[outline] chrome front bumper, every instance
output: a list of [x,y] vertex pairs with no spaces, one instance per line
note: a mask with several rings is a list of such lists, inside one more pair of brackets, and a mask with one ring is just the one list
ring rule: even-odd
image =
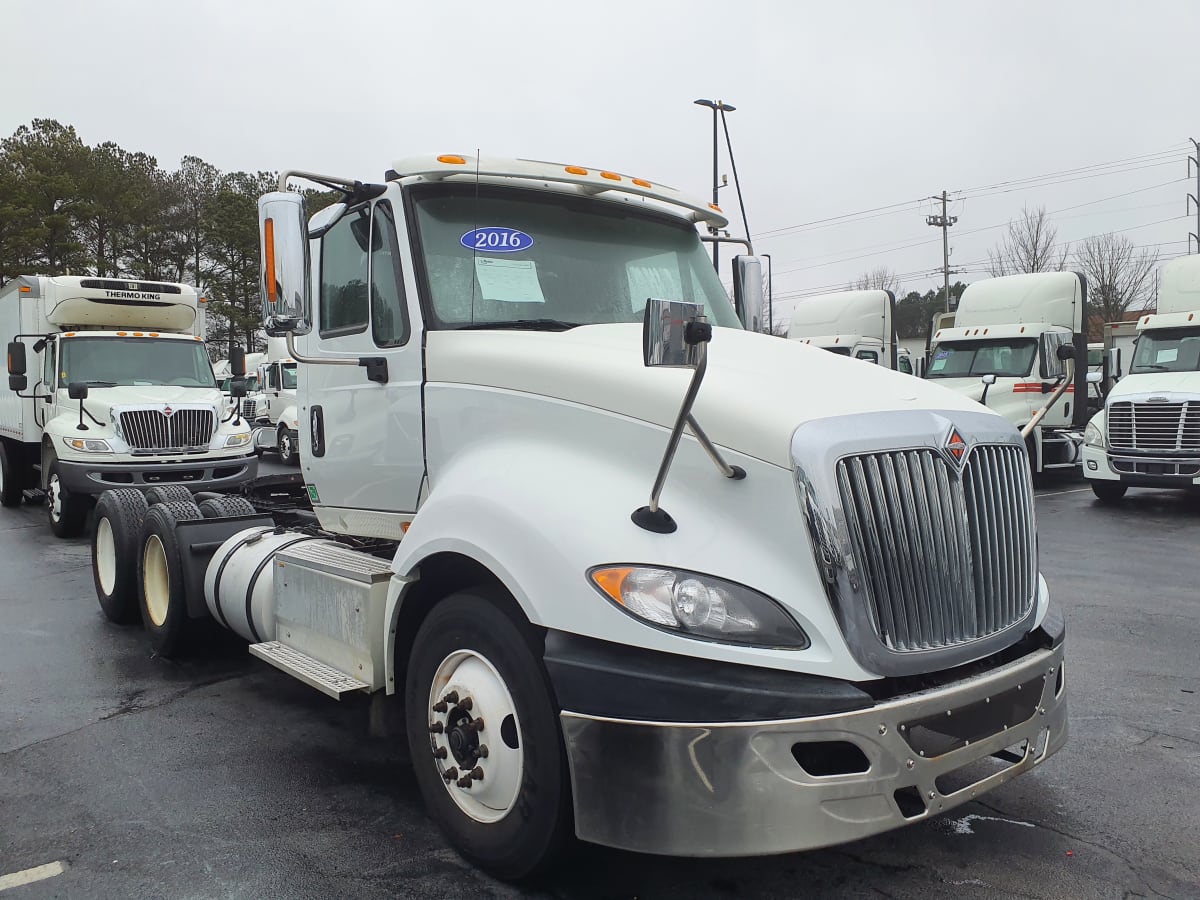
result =
[[[1035,767],[1063,746],[1068,736],[1062,644],[1053,649],[1039,650],[1003,667],[939,688],[884,702],[868,709],[817,717],[747,723],[672,723],[632,721],[562,712],[561,721],[571,771],[577,835],[583,840],[633,851],[682,856],[746,856],[790,852],[852,841],[935,815],[976,797]],[[1012,762],[992,757],[1007,748],[1020,755]],[[811,774],[798,759],[815,771],[833,771],[837,774]]]

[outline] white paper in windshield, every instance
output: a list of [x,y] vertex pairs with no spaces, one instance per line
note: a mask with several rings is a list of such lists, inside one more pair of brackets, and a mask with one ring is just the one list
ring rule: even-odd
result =
[[1156,358],[1156,364],[1175,362],[1178,357],[1178,348],[1165,348],[1157,351]]
[[479,256],[474,259],[476,274],[484,299],[513,303],[544,303],[545,299],[540,287],[535,261],[527,259],[501,259]]

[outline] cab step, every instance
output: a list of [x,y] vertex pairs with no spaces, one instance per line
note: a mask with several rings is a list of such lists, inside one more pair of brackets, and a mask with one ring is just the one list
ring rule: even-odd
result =
[[349,692],[368,689],[368,684],[345,674],[330,666],[302,652],[276,641],[270,641],[249,645],[250,653],[334,699],[340,699],[341,695]]

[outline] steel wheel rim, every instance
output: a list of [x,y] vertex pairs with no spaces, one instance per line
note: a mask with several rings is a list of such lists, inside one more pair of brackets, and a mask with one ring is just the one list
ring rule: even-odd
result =
[[95,557],[98,577],[101,589],[105,595],[111,595],[115,587],[117,567],[115,542],[110,521],[106,515],[97,521],[95,544]]
[[169,606],[170,580],[165,550],[159,536],[151,534],[146,542],[143,554],[143,592],[148,613],[154,625],[160,627],[165,623]]
[[286,458],[290,458],[292,451],[290,434],[285,431],[280,434],[279,438],[280,454]]
[[62,490],[60,480],[56,472],[50,476],[48,483],[48,506],[51,519],[55,522],[60,522],[62,515]]
[[524,767],[523,738],[515,704],[505,682],[491,662],[475,650],[458,650],[448,655],[435,671],[428,699],[430,746],[437,772],[451,798],[461,811],[479,823],[499,822],[515,808],[522,784]]

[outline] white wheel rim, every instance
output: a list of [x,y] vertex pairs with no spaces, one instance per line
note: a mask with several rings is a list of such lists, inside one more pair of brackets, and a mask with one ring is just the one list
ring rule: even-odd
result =
[[143,569],[144,573],[143,590],[147,610],[154,625],[161,627],[165,623],[169,604],[170,583],[165,550],[159,537],[152,534],[147,540],[144,548]]
[[[504,818],[515,806],[523,779],[523,736],[512,697],[497,670],[486,658],[474,651],[460,649],[446,657],[435,672],[428,700],[431,748],[438,773],[455,804],[472,819],[484,823],[494,823]],[[482,720],[482,727],[473,724]],[[462,779],[471,781],[467,787]]]
[[280,434],[279,439],[279,443],[281,454],[285,457],[290,457],[291,453],[291,442],[290,435],[285,432]]
[[48,484],[48,490],[49,512],[51,517],[54,522],[60,521],[62,514],[62,508],[61,495],[62,491],[60,481],[57,474],[51,474]]
[[94,553],[100,585],[104,594],[111,595],[115,587],[117,566],[114,537],[109,519],[105,516],[100,518],[97,523]]

